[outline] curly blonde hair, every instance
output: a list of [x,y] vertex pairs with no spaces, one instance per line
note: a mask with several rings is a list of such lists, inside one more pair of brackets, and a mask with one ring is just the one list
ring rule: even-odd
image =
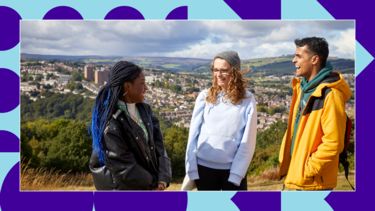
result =
[[[238,104],[245,98],[246,94],[247,82],[248,81],[243,75],[247,72],[242,72],[239,70],[233,67],[231,67],[231,69],[230,73],[232,77],[231,78],[228,85],[228,88],[225,93],[225,97],[230,100],[231,104]],[[215,104],[217,100],[217,96],[222,89],[218,84],[216,78],[213,74],[212,79],[212,85],[208,90],[208,94],[206,98],[206,101],[210,103]],[[211,65],[211,72],[213,69],[213,65]]]

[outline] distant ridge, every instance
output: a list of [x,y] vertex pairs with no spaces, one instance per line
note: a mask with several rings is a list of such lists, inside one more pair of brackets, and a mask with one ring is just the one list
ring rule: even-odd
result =
[[[174,57],[137,57],[123,56],[125,57],[117,56],[97,56],[93,55],[81,56],[51,55],[30,54],[22,53],[21,56],[21,60],[38,60],[51,61],[74,62],[82,63],[105,64],[110,65],[121,60],[127,60],[137,64],[145,68],[153,68],[173,72],[209,73],[211,59],[188,58]],[[294,73],[295,68],[292,62],[293,55],[285,55],[278,57],[261,58],[251,59],[246,59],[242,60],[242,68],[250,67],[253,70],[251,74],[264,75],[290,75]],[[330,57],[328,60],[335,69],[343,73],[354,73],[354,60],[334,57]]]
[[[261,58],[245,60],[241,63],[246,67],[250,67],[253,71],[252,75],[253,74],[270,75],[275,75],[279,76],[284,75],[289,75],[294,73],[295,67],[293,63],[292,64],[293,55],[287,55],[285,56],[275,57]],[[338,71],[342,73],[354,73],[354,60],[350,59],[346,59],[334,57],[329,57],[328,60],[332,65],[335,71]]]
[[121,59],[121,57],[119,56],[107,56],[87,55],[78,56],[60,55],[50,55],[34,54],[22,53],[21,56],[21,60],[35,60],[54,61],[60,61],[67,62],[65,61],[78,62],[83,62],[93,60],[107,60],[108,62],[112,62]]

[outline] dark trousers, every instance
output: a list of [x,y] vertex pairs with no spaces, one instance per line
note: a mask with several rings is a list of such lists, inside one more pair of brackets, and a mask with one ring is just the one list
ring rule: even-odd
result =
[[198,190],[247,190],[247,180],[246,176],[241,182],[239,187],[230,182],[228,180],[230,174],[230,170],[213,169],[199,165],[198,164],[198,169],[199,179],[195,181]]

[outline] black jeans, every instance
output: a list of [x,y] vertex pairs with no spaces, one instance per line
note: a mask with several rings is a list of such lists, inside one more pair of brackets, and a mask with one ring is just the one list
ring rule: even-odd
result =
[[198,190],[247,190],[247,180],[246,176],[242,180],[239,187],[230,182],[228,180],[230,174],[230,170],[213,169],[204,166],[198,165],[198,169],[199,179],[195,181]]

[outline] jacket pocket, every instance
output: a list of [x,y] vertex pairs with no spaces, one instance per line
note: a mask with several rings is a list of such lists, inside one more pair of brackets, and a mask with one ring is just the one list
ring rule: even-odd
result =
[[237,150],[239,145],[235,139],[229,137],[223,136],[219,136],[209,135],[198,141],[197,156],[202,159],[205,160],[212,162],[219,163],[231,163]]
[[149,172],[139,165],[138,164],[134,164],[133,166],[119,172],[118,173],[115,178],[118,181],[116,181],[119,185],[118,189],[129,190],[148,190],[152,188],[156,185],[155,184],[154,177]]
[[95,187],[98,190],[109,190],[116,189],[116,187],[112,177],[112,175],[106,166],[104,165],[105,166],[97,167],[90,167],[90,170],[92,174]]
[[311,159],[311,156],[309,156],[306,161],[304,167],[304,176],[307,177],[312,177],[316,175],[311,171],[311,167],[310,167],[309,163]]
[[316,184],[316,175],[311,174],[311,172],[309,170],[308,163],[310,159],[310,157],[309,157],[304,164],[303,168],[303,172],[302,173],[303,177],[301,183],[301,185],[308,185],[306,186],[313,185],[315,182]]

